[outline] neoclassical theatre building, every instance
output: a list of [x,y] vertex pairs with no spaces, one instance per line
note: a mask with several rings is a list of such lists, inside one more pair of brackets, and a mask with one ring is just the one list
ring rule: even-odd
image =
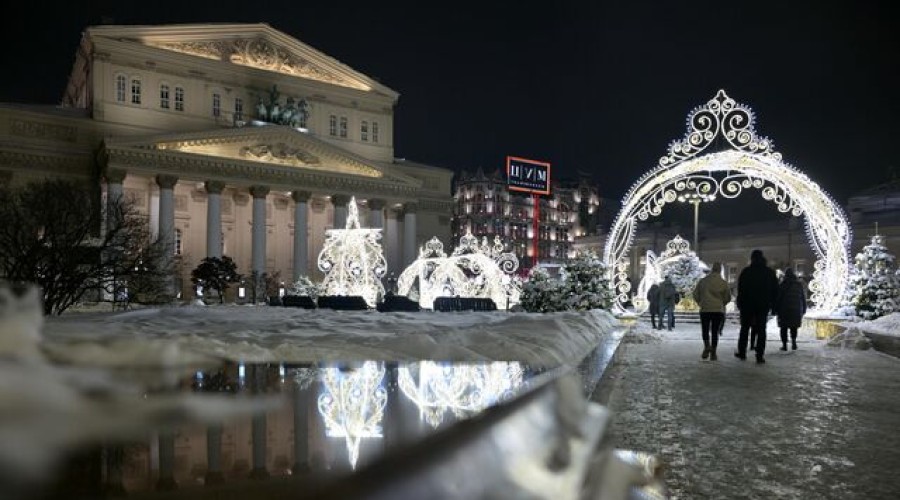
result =
[[286,282],[301,275],[318,276],[316,258],[323,245],[327,229],[345,227],[350,199],[355,195],[363,226],[383,228],[383,242],[390,272],[398,274],[415,259],[419,244],[435,236],[450,245],[451,171],[395,158],[393,116],[399,93],[266,24],[200,24],[161,26],[95,26],[85,29],[60,106],[0,104],[0,182],[19,184],[39,177],[66,176],[98,183],[103,196],[131,198],[149,217],[152,229],[169,242],[176,264],[176,286],[183,294],[190,291],[189,273],[203,257],[227,255],[235,259],[241,272],[279,273]]

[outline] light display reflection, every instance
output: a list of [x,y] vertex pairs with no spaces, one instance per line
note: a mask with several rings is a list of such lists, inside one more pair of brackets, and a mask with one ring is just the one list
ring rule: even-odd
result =
[[326,435],[330,437],[341,437],[345,438],[351,466],[355,469],[359,453],[361,438],[383,438],[382,424],[387,398],[387,392],[384,387],[385,366],[382,362],[366,361],[361,366],[349,369],[335,368],[323,368],[321,372],[322,390],[318,398],[317,405],[326,427]]
[[398,367],[398,383],[402,392],[419,407],[421,418],[435,428],[443,422],[445,415],[448,411],[457,418],[467,417],[508,398],[522,385],[524,372],[520,362],[496,362],[478,365],[465,365],[422,361]]

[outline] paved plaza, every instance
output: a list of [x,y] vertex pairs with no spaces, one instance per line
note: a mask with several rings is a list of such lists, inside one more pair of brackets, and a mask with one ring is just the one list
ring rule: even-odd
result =
[[755,364],[752,351],[745,362],[733,357],[738,328],[728,324],[719,346],[717,362],[701,361],[702,343],[698,324],[677,325],[673,332],[651,332],[648,322],[640,321],[622,342],[607,391],[600,397],[613,411],[616,447],[656,453],[663,461],[671,499],[717,498],[892,499],[900,496],[900,360],[878,352],[837,349],[800,332],[798,351],[781,352],[778,333],[770,328],[765,365]]

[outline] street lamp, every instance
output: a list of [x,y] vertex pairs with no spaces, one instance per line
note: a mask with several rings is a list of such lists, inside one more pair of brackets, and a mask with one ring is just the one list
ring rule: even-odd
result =
[[681,202],[691,203],[694,207],[694,226],[693,251],[699,255],[698,248],[698,227],[699,205],[704,202],[715,201],[715,196],[711,194],[695,192],[686,192],[679,195],[676,199]]

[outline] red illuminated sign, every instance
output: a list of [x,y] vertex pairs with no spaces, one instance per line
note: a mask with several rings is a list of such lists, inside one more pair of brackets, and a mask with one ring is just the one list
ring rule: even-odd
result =
[[507,156],[507,170],[508,188],[512,190],[545,195],[550,194],[550,172],[551,168],[550,163],[510,156]]

